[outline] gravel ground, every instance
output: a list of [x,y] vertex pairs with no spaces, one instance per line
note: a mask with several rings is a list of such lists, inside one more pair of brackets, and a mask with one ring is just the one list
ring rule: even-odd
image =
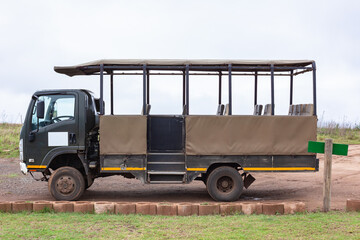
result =
[[[161,201],[176,202],[213,202],[207,193],[205,185],[199,181],[184,185],[177,185],[163,184],[153,185],[143,184],[139,181],[134,179],[126,179],[120,176],[111,176],[113,177],[101,178],[96,179],[93,185],[84,194],[80,200],[93,200],[122,201],[142,201],[157,202]],[[315,211],[322,208],[322,203],[323,155],[320,153],[320,171],[315,173],[254,173],[253,176],[257,179],[249,189],[245,190],[239,201],[269,201],[273,202],[292,201],[302,201],[306,203],[308,210]],[[349,148],[349,156],[333,156],[332,195],[331,209],[336,210],[344,210],[347,199],[351,198],[360,199],[360,145],[351,145]],[[0,159],[0,201],[29,200],[29,201],[40,200],[54,200],[48,192],[47,183],[33,180],[29,174],[25,176],[20,171],[18,159]]]

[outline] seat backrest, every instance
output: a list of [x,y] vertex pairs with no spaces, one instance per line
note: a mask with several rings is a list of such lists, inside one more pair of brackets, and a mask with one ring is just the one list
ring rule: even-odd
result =
[[265,107],[264,111],[264,115],[268,115],[266,116],[272,115],[272,105],[270,104],[266,104]]
[[314,112],[314,109],[313,104],[302,104],[303,106],[302,111],[300,115],[305,116],[312,116]]
[[301,104],[297,104],[296,106],[295,104],[295,110],[294,115],[296,116],[300,116],[301,114],[302,107]]
[[223,104],[219,104],[218,106],[216,115],[223,115],[224,113],[224,105]]
[[188,115],[187,110],[187,108],[186,103],[183,107],[183,110],[182,115]]
[[255,105],[254,107],[254,111],[253,115],[261,115],[262,113],[263,105]]
[[141,113],[143,115],[149,115],[151,107],[151,105],[150,104],[146,104],[145,109],[145,113],[143,108],[142,110]]
[[295,105],[291,105],[290,104],[289,109],[288,115],[294,115],[294,111]]
[[225,106],[225,110],[224,115],[229,115],[229,104],[226,104]]

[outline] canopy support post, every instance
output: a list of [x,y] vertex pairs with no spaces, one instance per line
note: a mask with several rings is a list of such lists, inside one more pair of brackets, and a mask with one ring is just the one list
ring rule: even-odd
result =
[[147,96],[146,103],[149,104],[150,104],[150,70],[148,70],[147,73],[147,78],[146,87],[147,91],[146,98]]
[[274,115],[274,66],[275,65],[271,64],[271,115]]
[[143,110],[142,114],[145,115],[146,115],[146,64],[144,64],[143,67]]
[[189,65],[186,65],[186,71],[185,69],[186,77],[186,115],[189,115]]
[[219,71],[219,98],[218,100],[220,106],[222,102],[222,73],[223,72]]
[[104,68],[104,64],[100,64],[100,115],[104,115],[104,109],[103,92],[103,82]]
[[114,115],[114,103],[113,99],[114,101],[113,90],[113,72],[111,72],[110,79],[110,89],[111,105],[111,115]]
[[259,72],[255,71],[254,87],[254,106],[258,105],[257,104],[257,100],[258,86],[258,73]]
[[229,85],[228,83],[229,87],[229,110],[228,114],[231,115],[232,115],[232,64],[229,64],[228,67],[228,77]]
[[290,105],[294,104],[293,103],[293,70],[291,70],[290,77]]
[[183,98],[182,107],[185,107],[186,102],[185,95],[186,97],[185,91],[186,93],[186,81],[185,70],[183,70],[183,90],[182,88],[183,92]]
[[313,115],[316,116],[317,114],[317,102],[316,97],[317,99],[316,94],[316,64],[313,60],[312,64],[313,72],[313,99],[314,111]]

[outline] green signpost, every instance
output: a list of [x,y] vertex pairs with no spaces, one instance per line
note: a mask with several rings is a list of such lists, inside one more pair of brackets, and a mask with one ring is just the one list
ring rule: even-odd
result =
[[[308,152],[315,153],[324,153],[325,151],[325,143],[323,142],[308,141]],[[333,144],[333,147],[332,154],[336,155],[340,155],[347,156],[348,152],[348,145],[344,144]]]
[[323,199],[323,211],[327,213],[330,209],[331,195],[331,183],[332,155],[340,155],[347,156],[348,152],[348,145],[344,144],[333,144],[332,139],[326,139],[325,142],[321,142],[309,141],[308,144],[308,152],[315,153],[323,153],[325,154],[324,159],[324,176]]

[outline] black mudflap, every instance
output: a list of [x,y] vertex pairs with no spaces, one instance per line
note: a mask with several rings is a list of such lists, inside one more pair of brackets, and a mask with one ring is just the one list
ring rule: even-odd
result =
[[244,177],[244,187],[247,189],[256,179],[250,174],[245,174]]

